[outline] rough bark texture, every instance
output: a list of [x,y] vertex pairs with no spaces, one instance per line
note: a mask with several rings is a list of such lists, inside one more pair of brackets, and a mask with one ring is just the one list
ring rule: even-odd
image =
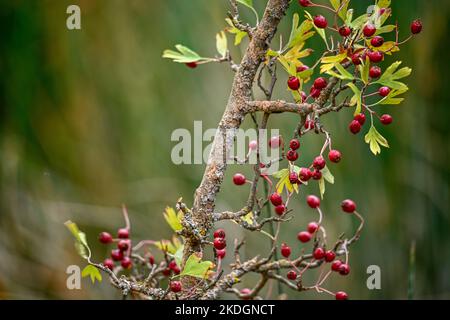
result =
[[207,165],[200,185],[196,191],[194,202],[190,217],[195,227],[190,237],[186,238],[184,257],[186,258],[194,252],[201,252],[201,237],[205,236],[212,225],[216,196],[223,180],[226,168],[226,157],[232,147],[235,136],[233,130],[237,130],[248,111],[247,102],[251,100],[253,84],[259,67],[263,61],[270,42],[275,34],[278,25],[285,14],[289,4],[289,0],[269,0],[263,17],[259,25],[252,33],[250,42],[239,68],[236,72],[227,106],[220,122],[216,133]]

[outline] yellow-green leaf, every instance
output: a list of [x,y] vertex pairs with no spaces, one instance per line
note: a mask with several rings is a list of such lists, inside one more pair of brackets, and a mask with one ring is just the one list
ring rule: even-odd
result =
[[361,78],[365,84],[368,84],[369,80],[370,62],[368,55],[367,57],[366,55],[366,61],[362,62],[362,63],[359,67],[361,75]]
[[214,269],[214,263],[210,261],[201,261],[201,257],[198,255],[194,253],[194,254],[190,255],[186,262],[184,267],[180,275],[183,276],[190,276],[205,279],[203,278],[207,278],[212,272],[213,267]]
[[88,245],[85,233],[79,230],[78,226],[73,222],[69,220],[64,223],[66,227],[67,227],[74,237],[75,239],[75,248],[77,252],[81,257],[85,259],[89,259],[90,255],[90,249]]
[[180,63],[186,63],[202,61],[202,60],[206,62],[211,61],[211,59],[203,58],[195,52],[188,48],[182,45],[178,44],[175,46],[178,51],[169,50],[165,50],[162,57],[165,58],[171,59],[175,62]]
[[243,38],[245,38],[246,35],[247,37],[247,33],[236,28],[233,24],[231,20],[232,19],[227,18],[225,19],[228,25],[230,25],[230,28],[227,28],[227,32],[228,32],[235,35],[235,39],[234,44],[236,46],[240,44]]
[[254,216],[253,212],[251,210],[249,213],[244,216],[243,216],[240,218],[241,220],[246,222],[247,224],[251,225],[253,224],[255,219]]
[[223,58],[226,56],[228,49],[227,40],[226,35],[224,31],[222,31],[216,35],[216,47],[218,52]]
[[335,56],[328,56],[321,59],[321,63],[326,64],[333,63],[339,63],[346,59],[347,57],[347,52],[344,52]]
[[93,284],[97,279],[98,283],[102,281],[102,277],[100,272],[97,267],[96,267],[92,265],[88,265],[82,270],[82,274],[81,274],[83,278],[89,276]]
[[183,215],[181,211],[177,212],[179,213],[177,214],[174,209],[170,207],[166,207],[165,211],[163,214],[166,221],[172,229],[176,232],[181,231],[183,227],[182,228],[181,220]]
[[355,84],[351,83],[349,83],[347,84],[354,93],[354,97],[356,97],[352,99],[356,99],[356,105],[357,105],[355,110],[354,115],[361,113],[362,105],[361,91],[357,88]]
[[369,131],[365,136],[365,142],[368,143],[371,151],[374,155],[377,155],[381,153],[381,146],[388,148],[389,148],[389,146],[388,142],[376,129],[373,125],[372,125]]

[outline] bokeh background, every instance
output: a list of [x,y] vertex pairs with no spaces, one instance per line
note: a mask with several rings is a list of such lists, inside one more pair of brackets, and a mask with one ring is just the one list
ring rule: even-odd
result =
[[[97,260],[102,261],[108,250],[95,241],[98,232],[105,230],[113,232],[123,224],[119,205],[126,203],[130,210],[134,239],[170,237],[170,228],[163,222],[162,211],[166,205],[173,205],[181,195],[189,205],[202,175],[203,165],[173,165],[170,156],[174,143],[170,141],[172,130],[179,128],[193,129],[193,120],[203,120],[203,128],[213,128],[220,119],[229,91],[233,75],[227,65],[206,65],[193,70],[161,58],[161,52],[177,43],[183,43],[205,56],[215,55],[215,34],[226,26],[224,21],[228,7],[227,1],[143,0],[18,0],[0,1],[0,298],[17,299],[120,298],[119,293],[106,282],[94,286],[84,278],[81,290],[67,290],[65,269],[72,264],[84,265],[76,254],[69,234],[62,223],[68,219],[75,221],[87,234]],[[407,82],[411,89],[403,105],[382,107],[394,117],[394,124],[379,130],[390,140],[391,148],[377,157],[372,156],[361,135],[353,136],[347,130],[350,112],[329,115],[324,121],[334,136],[334,146],[343,151],[343,162],[330,168],[337,178],[334,186],[329,186],[323,206],[327,216],[325,222],[331,239],[355,227],[355,222],[339,212],[339,203],[343,198],[354,197],[368,222],[363,237],[351,250],[352,273],[345,279],[335,277],[327,284],[330,289],[343,289],[356,299],[405,299],[409,296],[415,298],[450,298],[449,134],[450,96],[448,44],[450,1],[394,0],[392,6],[404,38],[408,35],[410,20],[420,17],[425,25],[423,34],[403,47],[397,58],[415,69]],[[304,206],[303,193],[293,203],[296,218],[282,229],[282,239],[292,244],[295,254],[301,252],[295,234],[315,216]],[[231,175],[238,171],[251,172],[231,165],[218,202],[218,209],[239,209],[247,194],[230,183]],[[82,31],[66,30],[66,7],[71,4],[79,4],[82,11]],[[366,289],[366,267],[373,264],[380,265],[382,273],[382,290]],[[292,114],[271,117],[270,126],[289,136],[297,120]],[[249,257],[268,250],[267,237],[249,236],[245,256]],[[309,162],[322,145],[319,137],[309,137],[303,143],[301,157]],[[302,11],[295,0],[279,31],[288,37],[292,13]],[[286,76],[281,73],[275,97],[289,99],[284,84]],[[226,224],[225,228],[232,238],[248,236],[235,226]],[[371,1],[351,1],[361,15]],[[318,36],[307,43],[318,51],[324,46]],[[329,297],[291,293],[289,297],[303,299]],[[415,262],[410,264],[410,247],[416,242]],[[253,23],[252,13],[242,9],[243,17]],[[255,0],[255,5],[260,13],[266,0]],[[238,47],[231,51],[236,61],[242,53]],[[241,286],[251,286],[254,280],[250,276]],[[306,192],[317,192],[317,185],[312,185]],[[243,127],[251,127],[248,119]],[[314,55],[305,62],[313,62]]]

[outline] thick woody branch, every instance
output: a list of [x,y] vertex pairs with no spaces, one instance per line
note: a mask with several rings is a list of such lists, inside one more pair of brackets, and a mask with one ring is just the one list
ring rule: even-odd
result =
[[296,113],[300,115],[306,115],[312,112],[317,106],[314,104],[303,103],[303,104],[290,103],[283,101],[249,101],[247,104],[246,112],[254,112],[277,113],[281,113],[285,112]]

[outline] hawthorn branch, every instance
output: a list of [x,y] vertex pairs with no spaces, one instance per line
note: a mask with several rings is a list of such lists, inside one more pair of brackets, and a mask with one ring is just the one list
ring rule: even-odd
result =
[[296,113],[300,115],[306,115],[310,113],[319,106],[315,104],[309,104],[305,103],[301,104],[291,103],[279,100],[281,101],[249,101],[247,104],[246,112],[254,112],[277,113],[283,113],[285,112]]

